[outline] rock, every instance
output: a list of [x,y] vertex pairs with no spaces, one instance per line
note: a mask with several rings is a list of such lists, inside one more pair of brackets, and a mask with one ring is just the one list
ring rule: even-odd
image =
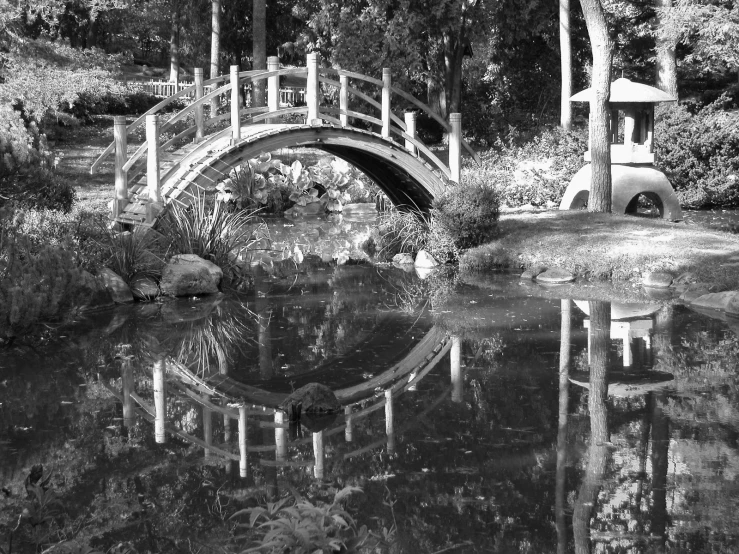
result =
[[394,264],[403,265],[409,264],[414,265],[414,259],[410,253],[399,253],[393,256],[392,261]]
[[198,321],[209,317],[215,309],[223,300],[223,295],[214,295],[206,297],[186,300],[174,300],[168,301],[162,304],[160,312],[163,321],[168,324],[173,324]]
[[536,276],[536,282],[555,284],[571,282],[575,280],[575,276],[570,272],[560,268],[550,268]]
[[434,272],[434,268],[430,268],[416,267],[415,266],[411,269],[415,270],[416,275],[422,280],[426,279]]
[[643,277],[642,282],[643,286],[649,287],[660,288],[666,288],[670,286],[673,281],[673,277],[670,273],[664,272],[649,272]]
[[97,279],[93,275],[82,269],[82,277],[79,285],[80,291],[79,298],[82,300],[77,304],[76,308],[81,311],[96,310],[94,309],[105,308],[113,306],[114,302],[111,294],[101,279]]
[[344,206],[343,211],[344,215],[357,214],[375,214],[377,211],[375,203],[354,203],[352,204],[348,204]]
[[690,302],[692,306],[703,308],[726,311],[729,306],[732,305],[732,301],[736,302],[735,298],[737,294],[737,291],[726,291],[722,292],[705,294],[696,298]]
[[328,387],[319,383],[310,383],[292,392],[279,406],[287,412],[290,420],[293,421],[300,419],[301,413],[316,414],[331,414],[336,413],[341,410],[341,405],[332,390]]
[[160,286],[162,294],[173,296],[191,296],[218,293],[223,274],[222,270],[216,265],[193,254],[174,255],[163,270]]
[[155,280],[147,275],[137,274],[132,279],[130,285],[131,291],[135,299],[142,301],[147,301],[155,299],[159,294],[159,288]]
[[289,209],[284,212],[284,216],[292,216],[294,217],[299,216],[314,215],[324,212],[324,206],[319,202],[314,202],[303,206],[296,205]]
[[415,267],[424,268],[433,268],[439,265],[432,255],[425,250],[420,250],[417,255],[414,263]]
[[98,273],[98,279],[100,279],[110,294],[113,301],[117,304],[121,304],[130,303],[134,301],[133,295],[129,287],[121,277],[112,270],[108,268],[102,268]]
[[538,266],[533,266],[527,269],[521,274],[520,279],[523,280],[532,280],[542,273],[548,269],[544,266],[540,266],[536,265]]
[[709,291],[704,286],[696,285],[688,285],[688,288],[680,295],[679,299],[684,302],[688,303],[692,303],[696,299],[709,293]]
[[727,315],[735,316],[739,316],[739,291],[732,291],[735,293],[729,300],[726,306],[725,311]]

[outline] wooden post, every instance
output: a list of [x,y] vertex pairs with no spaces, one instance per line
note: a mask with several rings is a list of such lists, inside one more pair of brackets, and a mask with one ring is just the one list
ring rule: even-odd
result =
[[212,410],[206,407],[203,407],[203,426],[204,442],[208,445],[204,449],[204,457],[209,458],[211,454],[211,450],[208,446],[212,445],[213,436],[212,417]]
[[385,390],[385,414],[386,424],[387,450],[389,455],[393,455],[395,451],[394,423],[393,408],[393,393],[392,389]]
[[353,432],[352,411],[352,407],[350,404],[349,406],[345,406],[344,410],[345,414],[345,438],[346,442],[353,442]]
[[382,113],[381,117],[382,123],[382,130],[381,134],[383,138],[390,138],[391,106],[391,70],[388,68],[383,68],[382,75],[383,86],[382,93]]
[[449,115],[451,127],[451,132],[449,138],[449,164],[451,176],[451,180],[460,184],[461,174],[461,154],[462,132],[461,122],[462,116],[460,113],[453,113]]
[[[269,112],[273,112],[279,110],[280,94],[280,79],[279,75],[268,78],[268,83],[267,87],[268,91],[268,106]],[[271,56],[267,58],[267,71],[275,71],[279,70],[279,58],[276,56]],[[278,121],[275,117],[267,120],[268,123],[277,123]]]
[[239,90],[239,65],[232,65],[230,68],[231,98],[231,115],[232,137],[232,144],[237,143],[240,139],[241,135],[240,130],[240,113]]
[[284,412],[277,410],[274,415],[275,429],[276,461],[285,461],[287,458],[287,448],[286,429],[283,427],[284,423]]
[[[652,104],[649,109],[647,116],[647,129],[645,143],[648,147],[648,153],[654,153],[654,105]],[[655,155],[655,163],[657,161]]]
[[313,433],[313,442],[314,458],[315,462],[314,467],[314,477],[318,479],[324,479],[324,456],[323,435],[323,431]]
[[340,85],[341,85],[339,98],[340,102],[340,112],[341,110],[340,120],[342,127],[348,126],[348,116],[345,114],[348,109],[348,77],[345,75],[340,75]]
[[450,362],[451,372],[452,391],[451,398],[453,402],[458,403],[462,402],[463,396],[463,376],[461,368],[461,342],[458,336],[451,336]]
[[[411,137],[415,139],[416,137],[416,120],[417,116],[416,112],[405,112],[404,117],[405,122],[406,126],[406,134]],[[414,143],[406,139],[405,144],[405,148],[412,154],[417,155],[416,147]]]
[[307,121],[309,125],[321,125],[319,108],[320,100],[319,101],[320,94],[318,68],[320,59],[319,53],[314,52],[307,55],[307,67],[308,71],[306,91],[306,101],[308,110]]
[[159,142],[159,116],[155,114],[146,115],[146,138],[148,147],[147,154],[147,181],[148,197],[151,202],[161,202],[160,177],[158,140]]
[[128,202],[128,192],[127,173],[123,168],[127,160],[127,129],[125,116],[114,116],[114,123],[115,164],[115,194],[112,212],[113,218],[117,217],[123,210]]
[[155,407],[155,442],[159,444],[165,443],[166,439],[165,429],[166,419],[166,402],[165,373],[165,364],[164,359],[159,359],[154,363],[153,370],[153,387]]
[[241,405],[239,408],[238,440],[239,446],[240,458],[239,465],[240,477],[244,478],[247,477],[247,458],[248,454],[247,445],[247,413],[245,405]]
[[628,106],[625,111],[624,130],[624,147],[627,152],[631,152],[633,145],[633,137],[635,125],[635,119],[636,111],[633,106]]
[[122,403],[123,413],[123,425],[126,429],[130,430],[134,424],[134,404],[130,393],[134,392],[134,385],[135,385],[133,372],[132,361],[129,359],[122,361],[122,393],[123,399]]
[[[196,133],[194,142],[198,143],[204,138],[204,109],[202,104],[201,104],[195,108],[195,115]],[[203,74],[203,68],[194,68],[195,96],[196,101],[200,100],[204,95]]]

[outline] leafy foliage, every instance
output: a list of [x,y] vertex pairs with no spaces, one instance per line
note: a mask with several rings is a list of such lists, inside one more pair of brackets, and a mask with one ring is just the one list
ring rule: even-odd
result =
[[161,269],[164,263],[160,256],[155,253],[162,249],[162,242],[156,233],[144,228],[139,228],[132,232],[118,233],[106,230],[102,234],[102,247],[105,252],[104,265],[111,269],[128,283],[137,275],[156,277],[161,274]]
[[268,502],[266,507],[259,506],[238,511],[231,518],[236,519],[244,515],[249,515],[249,524],[238,524],[239,527],[255,528],[261,536],[258,545],[243,551],[278,553],[287,551],[297,554],[344,552],[350,553],[371,552],[381,543],[380,539],[371,534],[365,525],[357,532],[355,522],[347,510],[341,504],[351,495],[362,490],[356,487],[347,486],[336,493],[331,504],[319,501],[314,504],[306,499],[287,497],[275,502]]
[[658,163],[675,189],[681,204],[686,207],[697,208],[711,206],[731,206],[739,203],[739,134],[735,131],[739,126],[739,112],[725,110],[731,103],[725,95],[713,103],[696,111],[692,111],[689,106],[683,105],[672,107],[662,114],[656,125]]
[[531,139],[523,140],[515,128],[509,129],[507,141],[497,141],[496,148],[482,154],[482,168],[470,167],[463,177],[483,183],[497,191],[500,203],[512,207],[518,207],[525,204],[540,206],[550,203],[558,204],[572,177],[584,164],[583,154],[587,148],[587,135],[583,129],[567,133],[558,127],[545,129]]
[[417,210],[408,210],[402,211],[394,208],[386,212],[380,214],[378,218],[376,235],[374,247],[376,256],[380,259],[390,259],[398,253],[407,253],[414,256],[422,249],[426,247],[430,230],[430,218]]

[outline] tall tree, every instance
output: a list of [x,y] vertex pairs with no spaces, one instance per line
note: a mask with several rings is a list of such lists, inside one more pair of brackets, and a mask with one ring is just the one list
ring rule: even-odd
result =
[[571,37],[570,14],[570,0],[559,0],[559,23],[560,27],[559,32],[561,67],[561,94],[560,125],[567,131],[571,130],[572,122],[572,109],[569,99],[572,94],[572,58]]
[[[210,63],[210,78],[212,79],[219,76],[220,43],[221,25],[221,0],[211,0],[211,40]],[[218,102],[215,98],[211,100],[210,106],[211,116],[215,116],[217,111]]]
[[[677,60],[676,53],[677,37],[672,33],[665,33],[657,31],[655,39],[656,45],[655,84],[660,89],[677,98],[678,94],[677,79]],[[655,0],[655,7],[657,8],[656,25],[658,29],[661,27],[661,14],[667,10],[671,10],[673,6],[672,0]]]
[[171,20],[170,49],[170,75],[169,80],[176,83],[179,81],[180,59],[179,53],[180,47],[180,4],[178,0],[175,0],[172,5]]
[[[253,20],[252,24],[253,48],[253,56],[252,69],[257,70],[266,70],[267,66],[266,25],[266,0],[253,0]],[[254,101],[255,106],[264,106],[266,103],[266,81],[261,79],[256,85],[254,91],[255,92]]]
[[610,149],[609,109],[608,102],[610,93],[611,73],[614,46],[610,36],[604,10],[600,0],[580,0],[590,40],[593,60],[591,85],[590,114],[591,187],[588,202],[588,210],[595,212],[610,212],[612,200],[611,154]]

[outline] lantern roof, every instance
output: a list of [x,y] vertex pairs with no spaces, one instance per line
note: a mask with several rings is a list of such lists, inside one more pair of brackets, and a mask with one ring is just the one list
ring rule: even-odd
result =
[[[677,101],[677,98],[657,88],[645,84],[633,82],[625,78],[619,78],[611,83],[609,101],[609,103],[656,103]],[[591,88],[588,88],[570,97],[570,101],[579,102],[589,102],[591,97]]]

